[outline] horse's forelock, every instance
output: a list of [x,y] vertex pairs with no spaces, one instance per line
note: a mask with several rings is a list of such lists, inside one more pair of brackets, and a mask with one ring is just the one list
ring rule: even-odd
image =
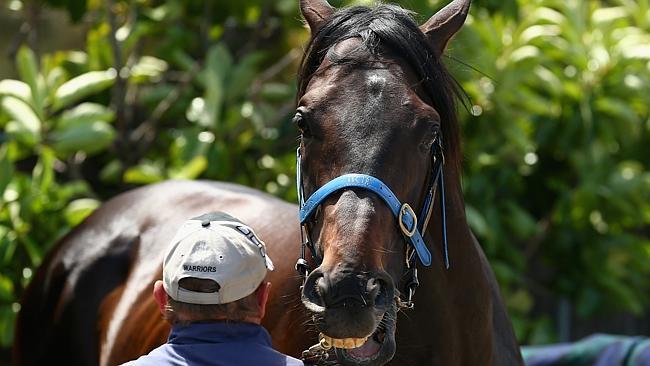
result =
[[340,9],[312,36],[302,60],[298,76],[298,100],[306,91],[307,85],[327,55],[334,65],[354,61],[346,57],[340,58],[332,57],[331,49],[337,44],[349,38],[360,38],[367,50],[373,56],[377,56],[385,49],[392,51],[409,64],[419,78],[421,86],[442,118],[442,131],[444,138],[444,147],[447,161],[455,172],[460,172],[460,140],[456,104],[458,100],[462,100],[465,96],[459,84],[446,69],[418,27],[414,19],[414,13],[395,5],[383,4],[373,8],[359,6]]

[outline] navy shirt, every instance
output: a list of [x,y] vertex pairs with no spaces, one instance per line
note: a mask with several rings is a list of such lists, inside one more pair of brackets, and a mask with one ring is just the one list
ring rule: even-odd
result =
[[245,323],[210,322],[212,323],[194,323],[183,326],[173,326],[167,343],[155,349],[148,354],[125,364],[129,366],[163,366],[167,365],[182,366],[276,366],[304,366],[303,362],[299,360],[281,353],[272,348],[270,334],[259,324]]

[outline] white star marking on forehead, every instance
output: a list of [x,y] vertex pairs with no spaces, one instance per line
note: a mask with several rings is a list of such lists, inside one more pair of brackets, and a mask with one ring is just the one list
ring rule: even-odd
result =
[[386,79],[383,77],[376,74],[371,74],[368,78],[367,80],[367,84],[372,95],[377,96],[381,95],[382,92],[386,83]]

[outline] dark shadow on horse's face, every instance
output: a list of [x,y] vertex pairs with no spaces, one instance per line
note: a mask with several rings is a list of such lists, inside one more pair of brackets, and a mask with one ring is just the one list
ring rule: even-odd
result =
[[[418,86],[418,80],[405,61],[385,49],[372,55],[359,37],[345,40],[332,47],[308,85],[305,93],[299,101],[296,122],[302,133],[303,181],[305,191],[309,194],[335,177],[349,173],[364,173],[378,178],[388,185],[402,202],[421,202],[425,194],[431,146],[439,129],[439,114],[423,98]],[[406,258],[406,244],[390,208],[376,195],[368,191],[348,188],[329,196],[310,223],[310,232],[324,260],[308,277],[303,290],[303,302],[313,313],[318,328],[337,349],[340,363],[358,365],[382,365],[392,358],[395,351],[395,326],[398,296]]]

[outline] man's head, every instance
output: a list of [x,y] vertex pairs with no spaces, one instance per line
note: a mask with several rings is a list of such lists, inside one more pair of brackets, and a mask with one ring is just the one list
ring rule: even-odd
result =
[[268,270],[273,270],[273,265],[266,253],[265,245],[246,224],[231,216],[221,212],[213,212],[188,220],[178,231],[167,250],[163,264],[163,281],[157,281],[154,287],[154,296],[164,316],[172,323],[186,323],[198,321],[214,321],[221,320],[259,322],[263,317],[270,284],[263,281]]

